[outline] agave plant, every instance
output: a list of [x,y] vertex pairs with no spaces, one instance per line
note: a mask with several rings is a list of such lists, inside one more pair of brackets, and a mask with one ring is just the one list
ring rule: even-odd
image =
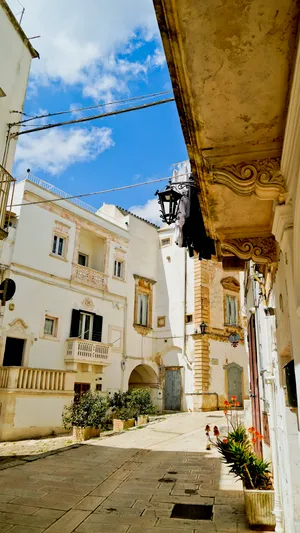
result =
[[243,425],[240,425],[228,433],[227,437],[223,439],[218,438],[214,444],[219,452],[223,456],[223,461],[229,465],[231,474],[240,479],[246,489],[256,489],[265,490],[272,489],[272,481],[270,468],[270,464],[257,456],[253,450],[252,444],[246,429]]

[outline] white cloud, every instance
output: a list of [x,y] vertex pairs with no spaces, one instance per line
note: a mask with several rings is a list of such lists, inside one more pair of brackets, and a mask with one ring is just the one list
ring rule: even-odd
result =
[[112,130],[106,127],[100,128],[94,127],[90,129],[73,127],[66,130],[56,129],[35,133],[20,137],[17,145],[16,156],[16,176],[24,176],[27,168],[30,168],[33,174],[41,170],[52,175],[57,175],[61,173],[73,164],[87,162],[94,159],[100,154],[106,150],[114,146],[114,142],[112,138]]
[[157,198],[154,198],[147,201],[145,205],[131,206],[128,210],[136,215],[156,224],[160,226],[162,225],[162,220],[160,217],[160,210]]
[[[138,76],[145,76],[149,68],[157,68],[164,64],[164,56],[162,50],[157,48],[153,55],[142,61],[130,60],[131,54],[146,41],[158,41],[158,30],[152,0],[88,0],[84,2],[77,0],[22,0],[25,10],[22,25],[29,38],[38,34],[41,38],[31,42],[39,51],[41,59],[35,59],[32,64],[32,76],[36,84],[48,84],[56,80],[65,85],[81,85],[84,95],[97,99],[106,99],[127,89],[128,82]],[[17,0],[7,0],[15,13],[20,10]],[[122,53],[122,58],[118,57]]]

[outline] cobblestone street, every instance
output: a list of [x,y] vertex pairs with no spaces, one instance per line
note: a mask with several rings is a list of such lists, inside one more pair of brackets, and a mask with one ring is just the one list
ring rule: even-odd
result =
[[[76,448],[67,449],[60,453],[2,470],[0,474],[0,532],[21,533],[97,533],[191,533],[248,531],[244,511],[242,487],[227,473],[227,469],[220,461],[215,451],[205,451],[204,425],[224,424],[222,413],[186,413],[170,416],[145,428],[132,430],[119,435],[91,441]],[[170,518],[175,503],[204,504],[213,504],[213,521]]]

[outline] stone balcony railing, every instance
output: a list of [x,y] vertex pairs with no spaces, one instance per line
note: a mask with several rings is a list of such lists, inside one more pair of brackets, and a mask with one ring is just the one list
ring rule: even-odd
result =
[[83,266],[77,264],[73,264],[72,275],[72,280],[83,284],[99,290],[106,291],[107,289],[107,275],[99,271]]
[[74,378],[69,372],[58,370],[53,370],[33,368],[23,367],[5,367],[0,367],[0,389],[35,391],[45,391],[54,392],[69,391],[73,389]]
[[68,339],[66,342],[66,347],[65,362],[70,369],[75,370],[74,363],[76,366],[79,362],[81,364],[94,365],[102,365],[102,366],[110,364],[110,345],[99,342],[92,341],[88,340],[79,339]]

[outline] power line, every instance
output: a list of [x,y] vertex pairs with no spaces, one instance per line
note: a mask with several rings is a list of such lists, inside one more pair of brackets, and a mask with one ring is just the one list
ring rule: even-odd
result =
[[57,123],[53,123],[45,125],[28,130],[23,131],[10,134],[10,138],[16,138],[22,135],[38,131],[45,130],[66,125],[82,123],[98,119],[107,117],[121,114],[129,112],[143,109],[175,101],[175,97],[167,99],[153,102],[143,105],[130,108],[126,108],[102,114],[95,115],[90,117],[86,117],[79,119],[74,119],[74,120]]
[[86,107],[76,108],[77,109],[56,112],[39,115],[33,116],[27,115],[24,113],[22,114],[31,117],[10,125],[13,126],[22,125],[32,120],[46,118],[66,114],[70,114],[108,106],[123,103],[140,100],[162,96],[174,92],[171,90],[167,91],[138,96],[130,98],[109,102]]
[[[160,182],[165,181],[171,180],[173,176],[168,177],[160,178],[139,183],[122,186],[88,193],[84,193],[77,195],[75,195],[48,200],[41,200],[37,201],[11,205],[12,208],[25,206],[57,202],[62,201],[69,200],[91,196],[99,195],[107,193],[120,191],[123,190],[142,186]],[[176,177],[187,176],[187,172],[182,174],[176,176]]]

